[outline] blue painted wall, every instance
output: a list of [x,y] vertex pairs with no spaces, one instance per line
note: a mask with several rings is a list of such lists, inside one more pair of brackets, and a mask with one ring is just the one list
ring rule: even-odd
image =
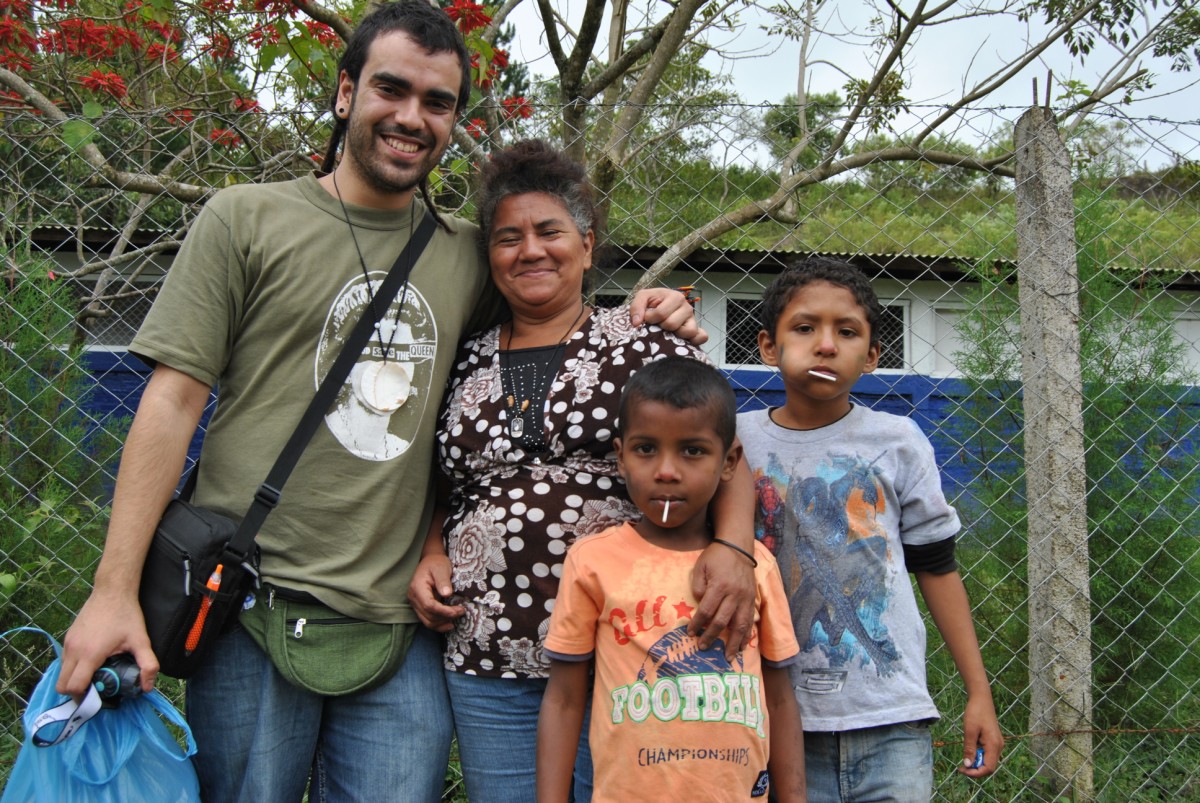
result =
[[[862,377],[852,391],[853,401],[864,406],[914,419],[932,442],[942,474],[946,495],[952,498],[963,488],[968,487],[977,463],[952,439],[948,424],[966,391],[965,383],[955,379],[937,379],[919,375],[870,374]],[[743,411],[783,405],[785,398],[783,382],[778,371],[744,369],[727,372]]]
[[[1020,455],[991,454],[983,461],[973,435],[972,422],[959,406],[968,389],[962,380],[880,373],[863,376],[852,391],[856,403],[914,419],[932,441],[941,471],[945,493],[962,508],[970,509],[972,481],[983,471],[1002,474],[1018,471]],[[89,352],[84,359],[97,381],[85,407],[98,418],[133,416],[151,370],[129,352]],[[1200,388],[1182,388],[1177,401],[1189,408],[1187,416],[1165,415],[1159,428],[1145,435],[1159,442],[1172,441],[1167,458],[1182,458],[1174,469],[1191,496],[1200,505],[1200,476],[1191,471],[1194,463],[1190,458],[1200,447],[1200,428],[1192,428],[1194,410],[1200,406]],[[778,371],[744,369],[727,372],[743,411],[784,404],[785,391]],[[192,461],[198,458],[202,435],[198,430],[188,450]],[[211,399],[200,424],[205,426],[214,406]],[[1015,430],[1016,422],[989,422],[988,427],[1007,426]],[[1129,458],[1130,470],[1141,470],[1133,453]],[[1174,431],[1180,425],[1189,428],[1184,432]],[[968,449],[960,441],[973,443]],[[1166,463],[1158,470],[1168,470]]]
[[[98,419],[130,418],[134,415],[152,369],[131,353],[123,351],[89,351],[84,356],[84,363],[95,379],[95,384],[85,404],[87,411]],[[198,458],[203,436],[202,432],[210,417],[215,403],[215,397],[210,400],[202,417],[200,427],[195,434],[189,447],[189,465]],[[116,465],[111,469],[115,476]]]
[[[972,470],[960,447],[943,434],[943,429],[964,390],[962,381],[947,379],[931,379],[923,375],[865,375],[855,387],[853,397],[861,405],[914,418],[932,440],[942,470],[948,496],[953,496],[956,490],[969,482]],[[85,356],[86,364],[97,381],[87,405],[90,413],[98,417],[133,417],[151,369],[135,356],[125,351],[92,351]],[[727,372],[738,396],[740,409],[747,410],[782,405],[784,398],[783,383],[776,371],[744,369]],[[198,431],[189,449],[190,459],[198,458],[202,434]],[[202,421],[204,426],[212,410],[211,401]]]

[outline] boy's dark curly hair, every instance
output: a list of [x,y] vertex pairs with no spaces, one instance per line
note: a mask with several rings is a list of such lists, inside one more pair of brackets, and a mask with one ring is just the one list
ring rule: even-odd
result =
[[518,142],[494,154],[482,167],[479,193],[476,202],[481,251],[485,254],[497,206],[507,197],[529,193],[543,193],[558,199],[565,207],[581,235],[593,230],[598,244],[601,233],[599,212],[585,168],[543,140],[531,139]]
[[878,347],[879,339],[877,325],[882,314],[882,307],[869,280],[861,270],[846,261],[824,256],[810,256],[790,265],[774,279],[770,286],[764,291],[760,316],[761,326],[774,341],[778,319],[797,290],[815,281],[823,281],[847,289],[866,313],[870,331],[870,344]]

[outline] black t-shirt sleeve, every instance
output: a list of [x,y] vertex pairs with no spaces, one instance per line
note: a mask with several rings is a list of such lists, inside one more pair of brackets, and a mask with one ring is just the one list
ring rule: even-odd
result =
[[954,555],[956,538],[952,536],[943,540],[927,544],[915,545],[903,544],[903,551],[906,568],[909,573],[926,572],[934,574],[945,574],[956,570],[957,566]]

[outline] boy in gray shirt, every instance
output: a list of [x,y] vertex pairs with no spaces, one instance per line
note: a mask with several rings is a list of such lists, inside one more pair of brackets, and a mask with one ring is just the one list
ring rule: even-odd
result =
[[781,369],[786,395],[785,406],[739,414],[738,430],[757,488],[756,534],[777,555],[802,655],[789,669],[804,723],[808,792],[810,801],[896,800],[927,801],[932,797],[932,747],[928,724],[939,716],[925,685],[926,634],[907,573],[912,574],[964,681],[968,697],[964,715],[963,774],[979,778],[995,772],[1003,742],[966,595],[954,558],[954,538],[960,527],[957,514],[944,498],[931,444],[912,420],[852,404],[849,392],[860,376],[876,369],[880,351],[877,328],[881,308],[867,278],[852,265],[828,258],[811,258],[783,272],[765,292],[759,346],[764,363]]

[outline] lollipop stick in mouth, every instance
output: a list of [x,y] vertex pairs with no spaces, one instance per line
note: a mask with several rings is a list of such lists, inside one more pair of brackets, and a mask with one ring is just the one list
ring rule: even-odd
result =
[[666,525],[668,518],[669,512],[670,500],[666,500],[664,504],[662,519],[662,524]]
[[829,381],[836,381],[836,376],[829,373],[813,369],[810,369],[807,373],[811,376]]

